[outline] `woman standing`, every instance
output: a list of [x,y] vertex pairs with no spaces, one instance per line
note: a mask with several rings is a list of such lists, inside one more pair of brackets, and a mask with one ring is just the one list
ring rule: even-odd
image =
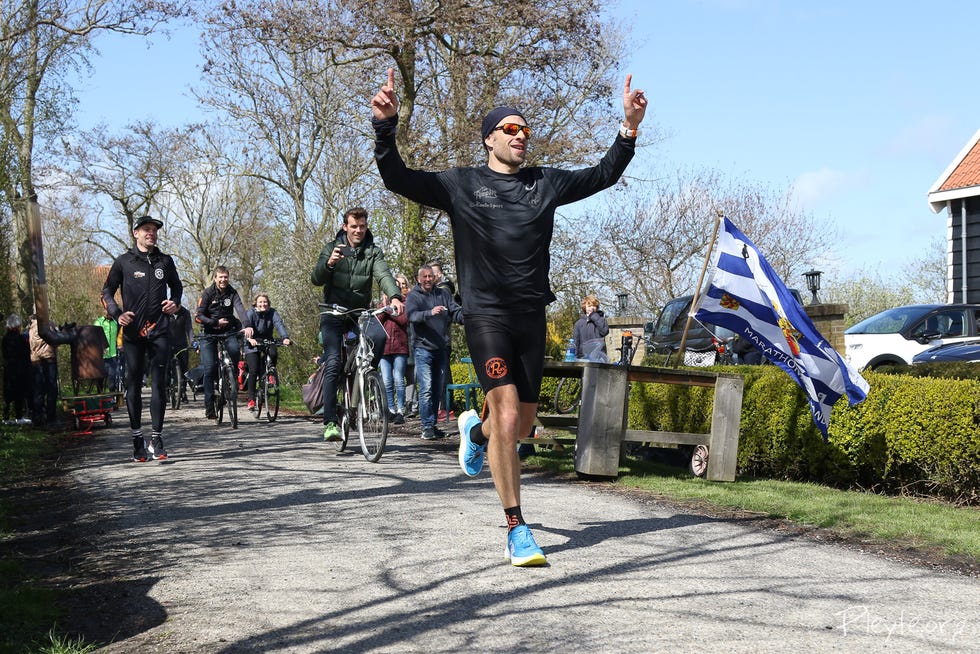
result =
[[[405,373],[409,350],[408,346],[407,317],[405,311],[396,316],[386,313],[380,314],[379,318],[387,334],[384,352],[379,364],[380,371],[385,385],[389,416],[393,424],[403,424],[405,411]],[[407,279],[402,275],[396,275],[395,278],[399,285],[403,296],[407,295]],[[386,306],[389,302],[388,296],[382,295],[382,301]]]
[[604,337],[610,332],[607,321],[599,307],[599,300],[593,295],[588,295],[581,301],[581,308],[584,315],[574,324],[574,339],[576,350],[576,358],[600,362],[608,362],[605,341]]

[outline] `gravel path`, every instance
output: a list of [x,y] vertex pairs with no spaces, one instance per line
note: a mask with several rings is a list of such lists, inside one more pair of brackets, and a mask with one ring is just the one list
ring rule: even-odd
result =
[[454,435],[442,442],[421,442],[416,423],[396,430],[380,463],[370,465],[357,450],[339,453],[319,439],[319,426],[305,418],[284,417],[272,425],[257,422],[245,411],[238,431],[203,420],[200,401],[167,416],[167,461],[134,464],[123,412],[112,428],[99,428],[72,448],[71,495],[89,551],[76,565],[78,595],[87,603],[87,633],[111,642],[104,652],[589,652],[812,651],[913,652],[980,651],[980,584],[976,578],[930,570],[732,520],[700,516],[589,484],[526,474],[523,497],[524,512],[549,559],[549,567],[519,570],[504,562],[504,520],[488,473],[469,480],[457,470]]

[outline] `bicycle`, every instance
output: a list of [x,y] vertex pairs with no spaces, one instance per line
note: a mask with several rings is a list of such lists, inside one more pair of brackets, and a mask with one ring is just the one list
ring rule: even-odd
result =
[[[266,419],[270,422],[274,422],[278,416],[280,400],[280,382],[277,370],[271,359],[270,346],[283,346],[282,340],[276,339],[272,340],[264,339],[258,342],[257,349],[261,352],[260,365],[260,371],[256,371],[256,420],[261,418],[263,405],[266,409]],[[261,377],[258,375],[262,370]]]
[[217,345],[218,374],[215,380],[215,390],[213,398],[216,424],[221,425],[224,420],[224,411],[227,407],[229,420],[233,429],[238,429],[238,382],[235,367],[224,345],[226,339],[235,334],[202,334],[197,337],[198,342],[207,341],[214,341]]
[[[574,413],[581,406],[582,386],[582,377],[567,377],[560,380],[556,388],[553,405],[556,414]],[[622,354],[616,365],[630,365],[636,352],[633,341],[633,335],[631,331],[627,330],[622,333],[621,347],[616,349]]]
[[168,393],[172,410],[176,410],[180,408],[182,402],[186,400],[186,382],[184,364],[181,355],[189,349],[185,348],[172,352],[168,365],[167,375]]
[[[346,448],[352,424],[355,420],[362,452],[368,461],[377,462],[383,454],[389,430],[387,398],[380,372],[372,365],[375,355],[374,343],[367,333],[370,321],[382,313],[392,312],[392,307],[382,307],[378,309],[350,309],[334,304],[319,304],[324,310],[320,314],[340,317],[357,318],[359,334],[355,336],[347,335],[341,347],[341,374],[338,386],[338,416],[340,420],[341,439],[333,443],[339,452]],[[383,330],[379,323],[378,328]]]

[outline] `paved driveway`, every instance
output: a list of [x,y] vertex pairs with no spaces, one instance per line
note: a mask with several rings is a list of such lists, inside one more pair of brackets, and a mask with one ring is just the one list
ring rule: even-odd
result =
[[550,561],[549,567],[518,570],[502,559],[506,528],[488,472],[469,480],[456,468],[455,440],[424,443],[407,426],[395,434],[379,464],[369,464],[358,451],[339,453],[318,439],[319,427],[306,419],[285,417],[275,424],[256,423],[246,412],[240,430],[203,421],[200,403],[167,416],[167,462],[130,463],[131,447],[123,415],[73,449],[73,500],[80,509],[79,528],[89,536],[93,554],[77,566],[87,594],[106,606],[93,608],[103,634],[116,634],[105,652],[701,652],[816,651],[907,652],[980,651],[980,583],[975,579],[913,566],[732,521],[690,515],[656,503],[609,492],[603,486],[525,476],[523,510]]

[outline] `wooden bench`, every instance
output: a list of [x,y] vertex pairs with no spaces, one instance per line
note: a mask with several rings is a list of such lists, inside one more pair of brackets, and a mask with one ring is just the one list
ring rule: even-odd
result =
[[[544,375],[550,377],[582,377],[582,402],[578,417],[538,415],[541,425],[567,429],[573,419],[576,436],[575,470],[583,475],[617,477],[623,442],[644,442],[707,446],[709,451],[707,479],[719,481],[735,481],[743,382],[740,375],[694,370],[686,370],[581,362],[546,362]],[[710,387],[715,389],[710,433],[703,434],[627,429],[630,383],[660,383]]]

